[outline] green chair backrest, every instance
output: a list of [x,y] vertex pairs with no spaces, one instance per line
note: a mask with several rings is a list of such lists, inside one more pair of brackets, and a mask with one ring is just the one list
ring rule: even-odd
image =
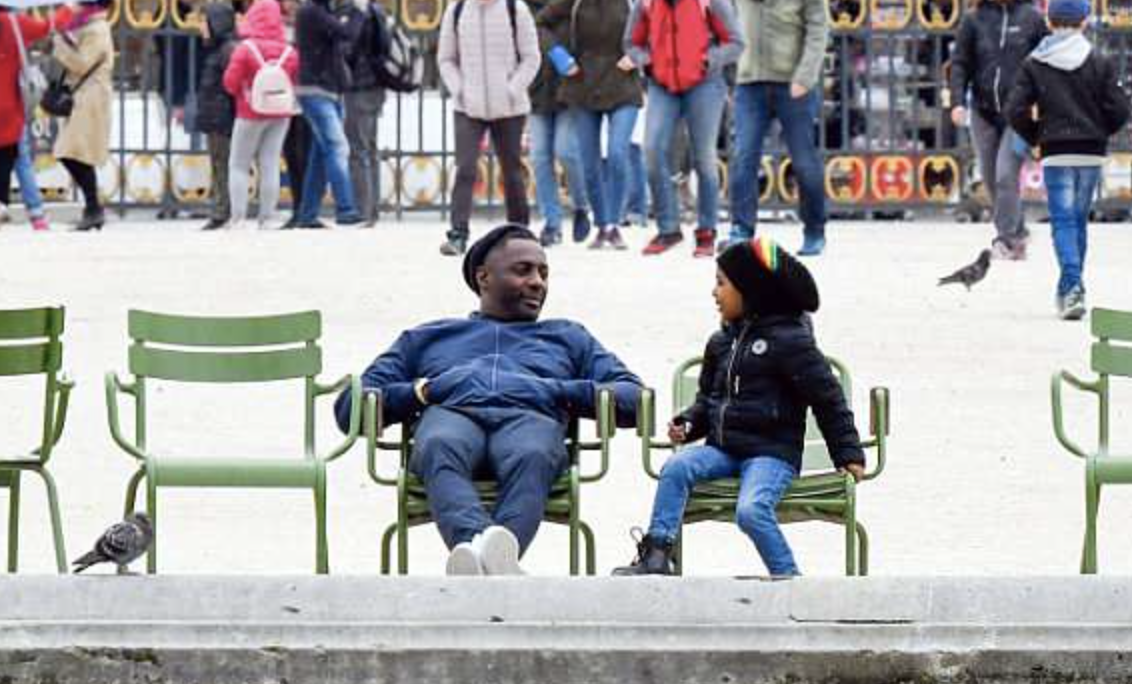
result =
[[43,463],[49,459],[55,440],[56,403],[59,372],[62,366],[62,343],[60,339],[64,329],[65,312],[63,307],[0,310],[0,377],[9,376],[45,375],[45,395],[42,433],[38,457]]
[[133,341],[129,353],[129,370],[134,376],[183,382],[212,383],[262,382],[315,377],[322,371],[321,349],[316,345],[321,333],[321,315],[316,311],[261,317],[190,317],[131,310],[128,315],[129,335]]
[[1091,347],[1091,365],[1094,372],[1103,375],[1113,375],[1132,378],[1132,312],[1095,308],[1091,311],[1091,330],[1097,340]]
[[[811,411],[807,411],[807,424],[804,445],[802,471],[821,471],[834,469],[827,447]],[[682,411],[693,403],[698,389],[699,375],[702,359],[697,357],[683,363],[676,370],[673,387],[674,414]],[[841,385],[847,401],[852,406],[852,388],[851,377],[845,365],[831,357],[826,357]]]
[[0,311],[0,376],[10,376],[40,374],[55,374],[62,368],[62,346],[60,339],[64,326],[64,309],[59,307]]

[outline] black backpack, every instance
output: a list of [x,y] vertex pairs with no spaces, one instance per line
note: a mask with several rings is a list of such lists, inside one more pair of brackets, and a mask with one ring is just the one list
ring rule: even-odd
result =
[[398,21],[390,22],[377,3],[371,3],[369,10],[369,20],[372,24],[373,28],[369,46],[370,56],[378,82],[383,88],[397,92],[410,93],[419,90],[422,84],[424,65],[421,51],[404,30]]

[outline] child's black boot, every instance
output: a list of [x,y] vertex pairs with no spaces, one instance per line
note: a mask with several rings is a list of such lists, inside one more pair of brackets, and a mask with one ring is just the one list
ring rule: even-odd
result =
[[[630,565],[616,568],[612,574],[616,576],[649,575],[671,575],[675,574],[673,555],[674,554],[672,542],[655,538],[650,535],[640,536],[637,542],[637,557]],[[634,532],[640,533],[639,528],[634,528]]]

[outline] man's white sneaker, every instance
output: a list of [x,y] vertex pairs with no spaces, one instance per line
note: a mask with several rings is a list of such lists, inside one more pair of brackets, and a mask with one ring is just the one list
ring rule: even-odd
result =
[[509,530],[501,526],[490,526],[472,543],[478,554],[485,575],[525,575],[519,564],[519,557],[520,549],[518,540]]
[[472,543],[462,542],[451,550],[446,565],[446,575],[451,576],[478,576],[484,574],[484,569],[482,565],[479,553]]

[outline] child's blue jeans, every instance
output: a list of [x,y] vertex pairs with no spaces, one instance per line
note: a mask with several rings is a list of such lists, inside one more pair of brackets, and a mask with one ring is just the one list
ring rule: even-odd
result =
[[736,511],[736,521],[741,530],[751,538],[770,574],[778,576],[800,574],[788,543],[779,526],[775,512],[776,506],[797,474],[792,465],[776,457],[758,456],[750,458],[735,458],[715,447],[704,445],[683,449],[672,456],[662,468],[648,534],[654,538],[674,541],[678,535],[688,496],[696,483],[708,480],[738,477],[741,483]]
[[1057,287],[1057,296],[1064,296],[1076,288],[1083,288],[1082,278],[1087,246],[1087,226],[1089,214],[1096,194],[1102,168],[1098,166],[1078,166],[1074,167],[1045,167],[1043,171],[1044,183],[1047,190],[1047,200],[1051,223],[1053,244],[1060,268],[1060,276]]
[[28,217],[32,219],[38,218],[44,215],[44,203],[38,185],[32,154],[32,144],[30,129],[26,129],[19,143],[18,157],[14,169],[19,183],[22,197]]

